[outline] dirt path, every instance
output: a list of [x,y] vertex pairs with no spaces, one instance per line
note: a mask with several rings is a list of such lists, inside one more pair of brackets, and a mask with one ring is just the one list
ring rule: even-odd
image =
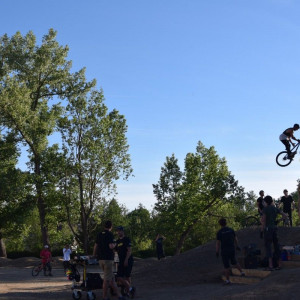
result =
[[[257,283],[250,285],[239,285],[223,286],[220,277],[222,270],[221,260],[215,258],[215,240],[182,254],[159,262],[153,258],[136,260],[133,270],[133,282],[137,289],[136,300],[183,300],[232,299],[241,300],[250,299],[257,300],[262,299],[266,300],[277,299],[286,300],[300,299],[300,268],[286,269],[275,271],[267,278]],[[53,277],[45,277],[41,275],[35,278],[31,276],[31,266],[36,264],[40,260],[36,258],[24,258],[15,260],[0,259],[0,300],[7,299],[30,300],[51,299],[55,300],[66,299],[72,299],[71,282],[64,276],[61,262],[58,258],[54,264]],[[300,227],[293,228],[280,228],[278,233],[281,244],[286,245],[295,245],[300,244]],[[241,247],[253,242],[263,251],[263,240],[259,239],[259,230],[255,229],[246,229],[237,233]],[[99,266],[89,266],[88,272],[99,272]],[[102,299],[102,290],[95,290],[97,299]],[[82,299],[86,299],[87,294],[83,293]]]
[[[289,269],[275,272],[268,278],[256,284],[251,285],[239,285],[223,286],[221,282],[213,283],[206,283],[187,285],[182,286],[178,285],[174,286],[171,285],[159,286],[146,285],[143,278],[134,280],[138,289],[136,299],[147,300],[190,300],[213,299],[262,299],[266,300],[270,299],[299,299],[300,291],[300,270],[296,269],[288,270]],[[9,299],[25,300],[50,299],[56,300],[65,299],[72,299],[71,282],[67,280],[63,273],[63,269],[54,269],[54,277],[45,277],[41,275],[35,278],[31,276],[31,268],[1,268],[0,270],[0,300]],[[95,290],[97,299],[102,299],[101,290]],[[85,292],[81,299],[86,299]],[[112,297],[111,299],[117,299]]]

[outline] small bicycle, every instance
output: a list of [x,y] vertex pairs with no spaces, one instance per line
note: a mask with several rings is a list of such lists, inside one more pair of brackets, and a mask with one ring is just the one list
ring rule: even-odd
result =
[[39,264],[33,267],[32,270],[32,276],[35,277],[42,271],[44,267],[43,263],[39,263]]
[[291,150],[291,156],[289,157],[287,152],[286,150],[279,153],[278,154],[276,157],[276,162],[279,166],[284,167],[288,166],[293,160],[294,156],[295,156],[300,145],[300,142],[298,142]]

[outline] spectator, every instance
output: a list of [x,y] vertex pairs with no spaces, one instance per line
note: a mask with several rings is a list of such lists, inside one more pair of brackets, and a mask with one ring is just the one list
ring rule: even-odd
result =
[[68,268],[69,268],[70,264],[70,256],[72,252],[72,251],[67,243],[63,249],[63,263],[64,271],[65,273]]
[[94,247],[93,256],[97,256],[98,261],[99,259],[99,264],[102,269],[104,273],[103,284],[103,300],[108,300],[109,298],[107,296],[109,287],[112,287],[113,291],[117,294],[119,300],[125,300],[125,298],[121,296],[120,292],[117,287],[115,280],[114,273],[113,275],[114,254],[113,249],[115,248],[116,244],[114,240],[113,234],[111,233],[112,227],[112,221],[106,221],[104,230],[102,232],[98,233]]
[[273,200],[271,196],[266,196],[264,199],[267,205],[263,210],[263,219],[264,239],[266,255],[268,259],[268,266],[267,270],[274,271],[273,263],[272,242],[274,247],[274,256],[277,260],[277,265],[276,269],[280,270],[280,251],[277,233],[276,219],[278,214],[281,214],[284,218],[288,218],[286,214],[273,205]]
[[264,199],[264,192],[262,189],[259,193],[260,196],[257,200],[257,204],[258,212],[260,216],[261,227],[260,236],[262,239],[263,237],[262,220],[263,213],[262,212],[265,205],[265,203],[263,199]]
[[220,249],[221,247],[221,254],[222,260],[224,267],[224,273],[226,278],[225,285],[231,284],[230,279],[230,263],[241,272],[241,276],[245,276],[245,275],[236,259],[235,254],[235,249],[240,250],[235,232],[234,230],[226,226],[227,224],[226,219],[222,218],[218,221],[221,228],[217,233],[216,252],[216,256],[219,257]]
[[291,228],[292,226],[292,209],[294,209],[294,204],[292,196],[288,195],[288,191],[286,189],[283,192],[284,194],[285,195],[281,197],[281,203],[283,203],[283,212],[288,214]]
[[117,279],[121,285],[125,286],[125,291],[127,294],[127,296],[133,298],[135,294],[135,287],[131,286],[131,273],[133,265],[133,260],[131,242],[130,238],[126,236],[125,235],[123,226],[118,226],[117,229],[118,239],[116,243],[116,250],[118,254],[119,260],[119,262],[117,272]]
[[156,249],[158,261],[159,260],[163,258],[165,258],[165,256],[163,246],[163,242],[166,238],[162,235],[161,234],[157,234],[155,241],[156,243]]
[[52,255],[48,245],[45,245],[43,250],[41,250],[40,255],[41,259],[42,257],[42,262],[43,266],[44,276],[47,276],[47,268],[49,273],[48,275],[51,276],[53,276],[51,271],[52,271],[51,261],[52,259]]

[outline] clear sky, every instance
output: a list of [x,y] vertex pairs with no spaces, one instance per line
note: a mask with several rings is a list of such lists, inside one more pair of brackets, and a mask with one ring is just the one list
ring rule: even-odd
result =
[[[299,107],[300,87],[300,1],[294,0],[119,0],[25,0],[0,0],[0,34],[13,35],[17,30],[24,34],[32,30],[40,41],[50,28],[57,30],[59,43],[70,46],[69,59],[73,61],[74,71],[86,66],[88,79],[96,78],[98,87],[103,89],[107,106],[111,109],[116,108],[126,117],[128,126],[128,137],[134,175],[128,182],[119,182],[117,199],[131,210],[141,203],[149,209],[153,207],[155,200],[151,186],[159,180],[160,170],[166,158],[174,153],[182,166],[186,153],[195,151],[198,140],[202,141],[206,147],[214,146],[220,156],[226,158],[230,170],[246,191],[253,190],[257,195],[260,189],[276,198],[282,195],[282,191],[286,188],[291,192],[295,191],[300,168],[299,154],[289,167],[281,168],[275,164],[275,155],[285,148],[278,139],[280,132],[296,123],[300,123]],[[300,130],[295,135],[300,138]]]

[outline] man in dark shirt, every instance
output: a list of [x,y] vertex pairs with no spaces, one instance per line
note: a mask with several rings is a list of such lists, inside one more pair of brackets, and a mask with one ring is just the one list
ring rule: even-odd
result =
[[125,236],[124,230],[123,226],[118,226],[117,229],[118,239],[116,243],[116,250],[118,254],[119,260],[119,262],[117,272],[117,279],[125,288],[125,292],[129,295],[127,296],[133,298],[135,294],[135,287],[131,286],[131,273],[133,265],[133,261],[131,241],[129,237]]
[[241,276],[245,276],[245,275],[236,259],[235,254],[235,249],[240,249],[238,246],[237,238],[235,234],[234,230],[226,226],[227,224],[226,219],[223,218],[219,220],[219,224],[221,227],[217,234],[216,253],[217,258],[219,255],[220,249],[221,247],[221,253],[223,264],[225,269],[224,273],[225,273],[226,280],[225,284],[229,284],[231,283],[229,278],[230,274],[230,263],[235,267],[241,272]]
[[283,212],[288,214],[290,222],[290,226],[292,227],[292,210],[294,207],[293,199],[292,196],[288,195],[288,191],[286,189],[283,191],[284,195],[284,196],[281,197],[281,203],[283,203]]
[[263,213],[262,213],[264,206],[265,203],[263,199],[264,199],[264,192],[262,189],[259,193],[260,196],[257,200],[257,204],[258,212],[260,216],[261,227],[260,236],[262,239],[263,237],[262,220]]
[[104,273],[103,284],[103,300],[108,300],[107,296],[109,287],[112,287],[114,291],[118,296],[120,300],[125,300],[125,298],[121,296],[116,284],[114,274],[113,275],[114,254],[113,250],[116,245],[113,234],[111,233],[112,227],[112,221],[106,221],[104,231],[98,233],[94,247],[93,256],[97,256],[98,260],[99,260],[99,264],[102,269]]
[[287,217],[283,212],[273,205],[272,206],[273,200],[271,196],[266,196],[264,199],[267,205],[263,210],[263,222],[264,236],[264,240],[266,253],[267,259],[268,257],[269,265],[268,270],[273,270],[273,263],[272,244],[273,242],[275,256],[277,259],[278,266],[277,269],[280,269],[279,261],[280,257],[280,253],[279,244],[278,240],[277,233],[276,219],[278,214],[281,214],[284,218],[288,218]]

